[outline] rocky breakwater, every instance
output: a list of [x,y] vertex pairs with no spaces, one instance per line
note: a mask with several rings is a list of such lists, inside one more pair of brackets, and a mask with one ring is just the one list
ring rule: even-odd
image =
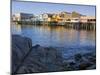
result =
[[12,74],[20,74],[35,73],[50,72],[61,71],[65,71],[82,70],[86,70],[95,69],[96,67],[96,54],[95,50],[87,53],[79,53],[73,54],[73,56],[68,59],[64,59],[62,56],[62,52],[60,49],[60,52],[57,48],[47,47],[43,47],[39,45],[32,46],[32,42],[31,39],[17,35],[12,35],[12,65],[11,70],[12,68]]
[[18,74],[31,73],[46,72],[57,71],[61,71],[62,69],[62,59],[61,55],[62,57],[61,53],[54,48],[50,47],[43,47],[39,45],[32,46],[32,42],[31,39],[17,35],[12,35],[12,74]]
[[96,69],[96,52],[92,51],[94,52],[85,53],[85,54],[78,53],[74,55],[73,56],[71,59],[65,60],[63,62],[63,71],[69,71],[82,70],[87,70]]

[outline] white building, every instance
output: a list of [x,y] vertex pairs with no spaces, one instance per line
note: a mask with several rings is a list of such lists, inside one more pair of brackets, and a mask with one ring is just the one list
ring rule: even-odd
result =
[[41,14],[40,17],[40,19],[43,21],[51,21],[51,19],[53,15],[54,14],[43,13],[45,14]]
[[95,23],[96,21],[96,20],[95,16],[81,16],[80,18],[80,22],[85,23]]
[[76,17],[78,18],[71,18],[71,21],[69,22],[76,23],[80,22],[80,18]]

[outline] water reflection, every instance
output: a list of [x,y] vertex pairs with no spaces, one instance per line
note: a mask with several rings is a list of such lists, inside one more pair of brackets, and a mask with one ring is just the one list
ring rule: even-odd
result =
[[21,34],[21,25],[11,25],[11,33],[14,34]]
[[78,30],[72,29],[68,29],[62,26],[40,26],[24,25],[12,25],[11,28],[12,34],[19,34],[25,36],[26,36],[32,39],[33,46],[34,45],[39,44],[43,46],[47,46],[60,47],[71,47],[78,46],[76,47],[85,46],[95,46],[95,31]]

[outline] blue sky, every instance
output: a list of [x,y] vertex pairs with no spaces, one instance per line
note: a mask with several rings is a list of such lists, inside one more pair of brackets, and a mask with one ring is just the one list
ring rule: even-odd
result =
[[95,16],[95,6],[83,5],[78,5],[64,4],[49,3],[45,3],[31,2],[26,2],[16,1],[12,1],[12,14],[22,12],[27,13],[31,13],[35,15],[37,15],[45,13],[53,13],[60,12],[64,11],[69,12],[75,11],[80,13],[84,15],[93,16]]

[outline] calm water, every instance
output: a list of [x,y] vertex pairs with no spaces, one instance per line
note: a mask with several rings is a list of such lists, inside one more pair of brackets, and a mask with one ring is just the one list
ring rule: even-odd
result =
[[[84,52],[88,51],[95,50],[95,31],[78,30],[73,29],[69,29],[62,26],[38,26],[26,25],[28,26],[24,25],[13,25],[12,24],[11,29],[12,34],[18,34],[24,36],[26,36],[32,39],[32,41],[33,45],[40,44],[42,46],[49,46],[62,48],[62,50],[70,49],[69,50],[69,51],[73,51],[70,53],[75,53],[73,52],[79,50],[78,51],[78,52],[82,51]],[[73,50],[74,48],[74,51]]]

